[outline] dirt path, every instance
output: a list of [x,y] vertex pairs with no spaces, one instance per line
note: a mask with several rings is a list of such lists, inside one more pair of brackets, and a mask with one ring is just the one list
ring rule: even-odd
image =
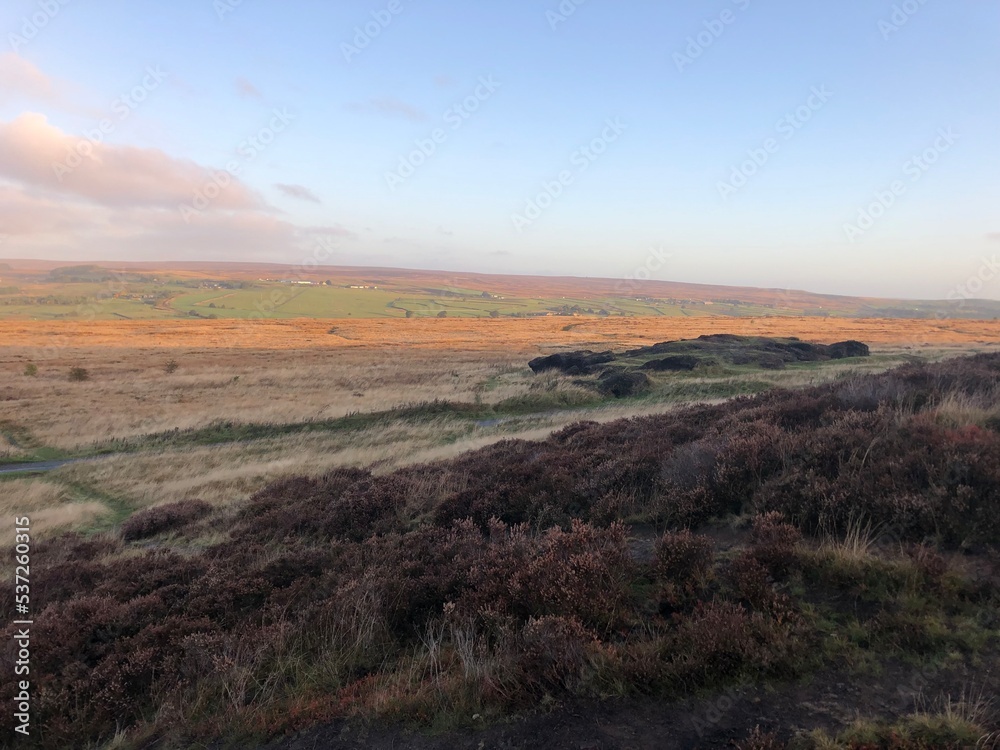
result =
[[648,698],[608,701],[585,701],[564,706],[550,713],[529,716],[511,724],[491,727],[480,731],[464,730],[429,736],[397,728],[376,728],[341,721],[267,744],[265,750],[404,750],[620,750],[646,750],[732,747],[732,741],[742,739],[757,726],[787,739],[795,732],[821,728],[835,733],[859,716],[892,719],[914,712],[919,693],[928,698],[950,694],[957,696],[971,687],[985,695],[1000,694],[1000,654],[990,654],[977,669],[937,672],[900,663],[888,664],[879,676],[858,677],[839,670],[815,674],[807,681],[769,689],[753,685],[732,689],[713,698],[670,703]]
[[76,459],[66,459],[30,462],[6,465],[0,465],[0,475],[4,474],[27,473],[38,473],[51,471],[59,468],[63,466],[88,460],[97,460],[95,459],[78,458]]

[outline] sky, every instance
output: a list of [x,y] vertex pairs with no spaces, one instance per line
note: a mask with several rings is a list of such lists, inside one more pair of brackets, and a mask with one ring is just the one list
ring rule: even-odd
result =
[[0,22],[0,257],[69,260],[213,260],[405,267],[465,271],[633,278],[802,289],[836,294],[939,299],[956,295],[1000,299],[1000,3],[981,0],[847,0],[841,3],[746,0],[692,2],[583,0],[272,2],[261,0],[176,0],[172,2],[89,0],[7,0]]

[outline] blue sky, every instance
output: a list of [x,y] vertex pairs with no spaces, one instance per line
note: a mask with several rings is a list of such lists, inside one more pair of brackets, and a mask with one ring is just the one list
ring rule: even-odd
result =
[[0,256],[70,259],[207,259],[306,263],[323,237],[329,263],[621,278],[645,265],[655,247],[671,254],[654,277],[679,281],[802,288],[831,293],[943,298],[978,274],[982,297],[1000,298],[1000,280],[991,278],[1000,246],[998,126],[1000,122],[1000,4],[969,0],[822,4],[736,0],[689,3],[584,1],[451,3],[428,0],[359,0],[350,3],[181,0],[176,3],[14,0],[0,25]]

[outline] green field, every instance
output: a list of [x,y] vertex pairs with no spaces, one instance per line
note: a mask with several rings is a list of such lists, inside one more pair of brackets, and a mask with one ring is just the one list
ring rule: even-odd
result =
[[[482,283],[482,287],[432,282],[399,272],[358,269],[358,277],[342,273],[337,279],[255,278],[249,274],[177,272],[118,272],[92,264],[44,271],[5,271],[0,288],[0,320],[80,320],[210,318],[233,319],[457,317],[461,318],[563,316],[765,317],[807,315],[830,317],[950,317],[990,319],[1000,316],[1000,301],[965,300],[960,304],[938,301],[871,300],[773,292],[773,303],[763,304],[760,290],[708,286],[695,292],[689,287],[675,290],[678,298],[587,292],[586,279],[578,286],[557,280],[552,286],[534,281],[527,286],[508,277],[479,276],[471,283]],[[573,292],[564,296],[544,293],[558,289]]]
[[248,288],[217,288],[209,281],[201,289],[188,284],[169,282],[126,284],[112,294],[101,284],[82,282],[63,282],[21,287],[17,294],[0,294],[0,318],[42,320],[210,318],[228,319],[263,318],[329,318],[472,317],[525,317],[549,315],[620,316],[675,316],[696,317],[720,315],[740,317],[791,314],[795,312],[748,304],[673,304],[663,301],[625,297],[516,297],[484,296],[483,292],[461,289],[423,290],[382,288],[355,289],[344,286],[304,285],[264,281],[247,284]]
[[397,295],[379,290],[358,290],[339,287],[315,286],[298,287],[285,284],[263,284],[252,289],[231,291],[221,290],[180,295],[171,301],[171,307],[180,314],[215,315],[220,318],[244,318],[248,317],[287,318],[402,317],[405,312],[389,307]]

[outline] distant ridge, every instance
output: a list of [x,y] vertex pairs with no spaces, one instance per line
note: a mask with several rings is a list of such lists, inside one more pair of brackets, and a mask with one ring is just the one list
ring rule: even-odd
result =
[[1000,317],[1000,301],[981,299],[944,300],[914,300],[814,293],[808,291],[653,280],[633,280],[592,277],[498,274],[369,266],[320,266],[304,269],[300,266],[267,262],[181,261],[67,261],[4,259],[1,263],[8,267],[7,276],[25,277],[71,266],[97,266],[105,269],[149,273],[159,271],[185,277],[256,281],[260,278],[279,279],[330,280],[337,284],[376,284],[403,291],[426,292],[458,288],[512,297],[530,297],[592,299],[611,297],[653,298],[695,302],[709,305],[738,300],[742,303],[772,307],[776,310],[844,317],[980,318],[989,319]]

